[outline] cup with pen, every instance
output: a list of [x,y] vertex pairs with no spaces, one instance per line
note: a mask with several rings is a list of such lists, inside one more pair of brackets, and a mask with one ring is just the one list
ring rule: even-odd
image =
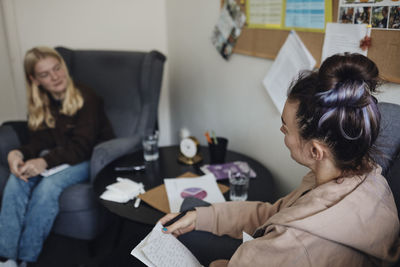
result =
[[213,164],[220,163],[224,163],[225,161],[225,157],[228,143],[228,139],[227,139],[223,137],[218,137],[216,136],[214,131],[211,132],[211,137],[208,131],[205,134],[208,143],[210,159],[210,163]]

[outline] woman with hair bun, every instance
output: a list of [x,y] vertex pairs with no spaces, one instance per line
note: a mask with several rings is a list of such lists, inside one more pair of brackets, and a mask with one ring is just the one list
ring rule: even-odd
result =
[[[375,142],[379,133],[380,115],[376,99],[373,95],[379,82],[378,70],[374,62],[359,54],[333,55],[325,60],[318,71],[304,73],[291,85],[283,112],[281,130],[284,135],[284,141],[294,160],[310,169],[298,188],[273,204],[258,202],[233,202],[219,203],[206,207],[197,207],[173,224],[163,229],[166,234],[171,233],[179,237],[182,241],[204,265],[219,266],[385,266],[395,263],[399,257],[399,224],[397,212],[392,193],[385,179],[381,174],[381,167],[374,162],[376,155]],[[241,244],[242,231],[252,234],[255,239]],[[177,214],[167,214],[160,221],[163,225]]]
[[[36,262],[59,210],[58,199],[63,190],[69,186],[87,180],[89,176],[89,160],[94,146],[113,137],[113,131],[103,109],[102,100],[89,89],[81,86],[76,86],[70,77],[63,58],[54,49],[46,47],[35,47],[27,52],[24,59],[24,67],[28,98],[28,126],[30,134],[29,143],[9,152],[8,157],[9,168],[11,173],[4,190],[0,216],[0,261],[7,261],[0,266],[16,266],[16,260],[21,260],[29,263]],[[68,168],[44,178],[41,173],[46,170],[62,164],[70,164]]]

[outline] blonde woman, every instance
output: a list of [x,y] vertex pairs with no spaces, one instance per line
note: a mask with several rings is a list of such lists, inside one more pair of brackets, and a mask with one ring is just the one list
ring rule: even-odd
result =
[[[28,125],[30,132],[30,139],[28,144],[9,152],[8,157],[9,168],[11,173],[4,191],[0,216],[0,255],[3,261],[8,260],[8,264],[20,260],[28,262],[35,262],[40,254],[43,244],[50,231],[58,212],[58,199],[63,190],[67,187],[85,180],[89,177],[89,160],[93,147],[98,143],[112,138],[113,134],[111,126],[104,112],[101,100],[90,89],[75,86],[69,74],[63,59],[54,49],[46,47],[36,47],[25,53],[24,66],[28,97]],[[45,170],[65,163],[71,165],[64,170],[46,177],[39,175]]]

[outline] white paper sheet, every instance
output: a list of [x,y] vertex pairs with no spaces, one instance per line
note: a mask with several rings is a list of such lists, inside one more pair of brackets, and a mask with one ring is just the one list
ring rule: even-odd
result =
[[42,176],[45,177],[52,175],[61,171],[69,167],[71,165],[67,164],[63,164],[56,166],[50,169],[48,169],[41,173]]
[[196,178],[181,178],[177,179],[173,178],[168,178],[164,179],[167,194],[170,208],[171,212],[178,212],[183,201],[185,197],[191,196],[196,197],[210,203],[226,202],[216,182],[216,180],[213,174],[209,174]]
[[287,39],[282,47],[263,81],[263,84],[273,101],[279,112],[282,114],[283,109],[287,96],[287,91],[292,81],[297,78],[300,71],[305,70],[312,70],[316,63],[315,59],[312,56],[296,33],[295,31],[291,31]]
[[282,10],[283,0],[248,0],[247,2],[248,22],[250,26],[255,25],[259,25],[257,26],[264,25],[264,26],[271,25],[279,25],[280,27],[282,16]]
[[293,0],[289,1],[286,1],[285,23],[285,27],[294,27],[312,29],[318,29],[323,30],[325,26],[325,13],[326,13],[324,0]]
[[325,37],[324,42],[322,56],[322,62],[328,57],[337,53],[349,52],[352,53],[358,53],[367,56],[367,50],[363,51],[360,47],[360,42],[366,35],[370,35],[370,31],[366,24],[352,24],[332,23],[328,23],[326,27]]
[[132,250],[131,254],[140,260],[148,266],[155,266],[159,267],[168,266],[181,266],[196,267],[201,265],[191,252],[178,240],[172,234],[165,234],[161,232],[162,225],[158,222],[151,232]]
[[243,231],[242,234],[243,234],[243,238],[242,243],[244,243],[248,241],[254,240],[254,238],[250,235],[247,233]]
[[107,186],[105,191],[100,195],[100,198],[105,200],[112,201],[120,203],[125,203],[132,199],[133,199],[139,195],[139,194],[144,193],[144,185],[141,183],[137,183],[127,178],[125,178],[117,177],[117,182],[109,185]]

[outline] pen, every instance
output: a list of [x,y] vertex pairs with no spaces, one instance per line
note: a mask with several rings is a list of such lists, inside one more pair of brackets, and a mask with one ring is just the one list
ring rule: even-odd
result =
[[169,221],[164,224],[163,227],[164,225],[163,231],[165,228],[165,227],[169,226],[176,222],[177,221],[181,218],[185,216],[187,212],[188,211],[185,211],[180,213]]
[[218,140],[217,139],[214,131],[210,132],[212,133],[212,137],[214,141],[214,144],[217,145],[218,144]]
[[141,200],[141,199],[137,197],[135,202],[134,205],[135,208],[138,208],[140,204]]
[[133,165],[135,166],[119,167],[115,167],[114,170],[117,171],[140,171],[145,169],[145,165]]
[[212,144],[212,140],[211,139],[208,131],[204,133],[206,134],[205,135],[208,143]]

